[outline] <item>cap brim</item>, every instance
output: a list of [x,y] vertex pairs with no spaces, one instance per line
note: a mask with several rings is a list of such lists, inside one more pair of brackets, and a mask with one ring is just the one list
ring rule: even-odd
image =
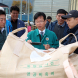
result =
[[62,17],[62,19],[72,18],[71,17],[73,16],[69,15],[64,15],[60,17]]

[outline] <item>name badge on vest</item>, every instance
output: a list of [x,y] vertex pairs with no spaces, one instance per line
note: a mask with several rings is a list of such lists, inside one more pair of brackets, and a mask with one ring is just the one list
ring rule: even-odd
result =
[[49,41],[49,39],[50,38],[46,37],[46,41]]

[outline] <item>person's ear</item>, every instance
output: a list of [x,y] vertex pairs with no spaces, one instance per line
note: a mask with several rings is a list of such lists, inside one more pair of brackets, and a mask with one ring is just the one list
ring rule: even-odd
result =
[[78,23],[78,17],[76,18],[75,18]]
[[56,20],[57,18],[58,14],[57,16],[56,14]]
[[77,20],[78,22],[78,18],[77,16]]

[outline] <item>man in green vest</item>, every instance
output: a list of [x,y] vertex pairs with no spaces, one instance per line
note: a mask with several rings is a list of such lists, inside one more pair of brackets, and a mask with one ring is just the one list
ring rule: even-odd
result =
[[26,41],[29,43],[36,42],[41,42],[41,44],[37,45],[36,44],[32,44],[35,48],[42,49],[46,50],[44,49],[54,48],[58,48],[59,46],[59,42],[55,33],[54,32],[49,30],[45,28],[46,20],[46,15],[42,12],[37,12],[34,16],[34,20],[35,24],[37,27],[38,28],[28,33]]
[[2,10],[0,10],[0,50],[1,50],[4,43],[6,39],[6,31],[4,27],[5,27],[6,21],[6,13]]

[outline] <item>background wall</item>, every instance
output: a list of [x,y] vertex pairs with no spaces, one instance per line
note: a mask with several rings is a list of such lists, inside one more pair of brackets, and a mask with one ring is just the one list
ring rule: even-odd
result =
[[78,0],[71,0],[71,10],[78,10]]

